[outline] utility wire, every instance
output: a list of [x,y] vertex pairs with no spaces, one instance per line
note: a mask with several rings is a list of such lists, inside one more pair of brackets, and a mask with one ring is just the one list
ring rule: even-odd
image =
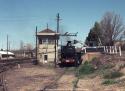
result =
[[41,22],[42,17],[1,17],[0,20],[0,22],[12,22],[25,21],[36,21],[40,20]]

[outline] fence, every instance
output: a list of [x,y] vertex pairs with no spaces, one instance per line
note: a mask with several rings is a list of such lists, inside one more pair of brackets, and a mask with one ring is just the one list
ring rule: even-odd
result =
[[119,54],[121,57],[122,53],[121,50],[121,46],[97,46],[93,47],[83,47],[82,49],[84,53],[91,52],[100,52],[108,54]]

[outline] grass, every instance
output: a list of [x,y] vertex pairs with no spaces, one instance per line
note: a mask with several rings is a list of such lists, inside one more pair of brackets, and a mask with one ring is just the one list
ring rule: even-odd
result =
[[103,77],[106,79],[112,79],[117,78],[123,76],[123,73],[122,73],[118,71],[112,71],[114,72],[109,72],[105,73]]
[[[92,76],[92,78],[98,75],[103,76],[104,80],[104,81],[101,83],[105,85],[109,85],[114,84],[119,82],[114,78],[118,78],[124,75],[122,72],[116,71],[112,71],[112,69],[116,64],[111,63],[107,63],[103,65],[104,64],[101,64],[99,60],[96,58],[94,58],[90,61],[85,61],[85,63],[81,65],[80,66],[77,70],[76,72],[76,76],[79,78],[73,82],[75,88],[76,87],[78,86],[76,84],[78,83],[78,79],[80,79],[84,77],[85,76]],[[99,68],[95,69],[95,67],[96,66]],[[123,68],[125,66],[124,64]]]
[[103,78],[106,79],[106,80],[102,82],[102,84],[107,85],[111,85],[117,83],[119,83],[114,79],[117,78],[118,78],[124,75],[124,74],[118,71],[113,71],[109,70],[115,65],[112,65],[108,64],[110,65],[105,65],[105,67],[103,67]]
[[111,85],[117,83],[115,80],[111,79],[109,79],[105,80],[102,84],[107,85]]
[[68,70],[70,72],[74,72],[78,69],[75,67],[69,67]]
[[80,77],[84,75],[87,75],[93,73],[95,70],[92,64],[87,61],[82,65],[81,66],[80,68],[79,68],[77,72],[80,72],[78,73]]
[[121,64],[119,68],[121,69],[125,67],[125,64]]
[[114,67],[116,65],[110,64],[105,64],[103,67],[103,69],[110,69]]
[[78,78],[74,80],[73,83],[73,87],[74,89],[77,88],[77,84],[79,80]]

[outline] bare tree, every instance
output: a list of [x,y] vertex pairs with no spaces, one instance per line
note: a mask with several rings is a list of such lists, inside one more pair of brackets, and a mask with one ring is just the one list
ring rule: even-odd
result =
[[33,48],[33,46],[29,43],[27,43],[26,48],[26,50],[31,51]]
[[100,23],[101,27],[102,36],[103,44],[104,45],[113,45],[114,43],[114,41],[121,39],[122,36],[125,31],[125,26],[123,25],[122,18],[120,17],[121,16],[112,12],[107,12],[104,16]]
[[24,43],[21,39],[20,44],[20,51],[23,51],[24,49]]

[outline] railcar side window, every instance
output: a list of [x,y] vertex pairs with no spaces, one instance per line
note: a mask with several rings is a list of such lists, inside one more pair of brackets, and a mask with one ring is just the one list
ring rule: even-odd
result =
[[15,57],[15,55],[12,55],[2,54],[2,58],[13,57]]
[[2,54],[2,58],[6,58],[7,56],[7,54]]

